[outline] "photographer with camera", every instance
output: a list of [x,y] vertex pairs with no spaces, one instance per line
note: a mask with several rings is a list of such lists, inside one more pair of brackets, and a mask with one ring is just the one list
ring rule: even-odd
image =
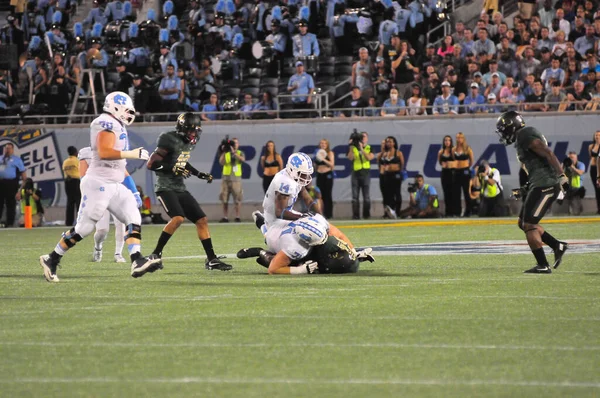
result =
[[482,160],[477,170],[477,174],[481,187],[479,215],[481,217],[496,217],[505,216],[504,211],[503,188],[501,182],[501,177],[499,172],[496,168],[491,168],[487,161]]
[[429,184],[425,184],[423,175],[418,173],[415,177],[414,183],[409,183],[408,185],[409,199],[410,197],[409,207],[401,211],[398,215],[401,219],[410,216],[413,218],[436,218],[440,217],[438,196],[435,188]]
[[223,218],[219,221],[223,223],[229,222],[228,215],[228,207],[229,195],[233,196],[235,215],[235,221],[240,223],[240,206],[243,198],[242,179],[242,163],[245,162],[245,154],[239,149],[239,142],[237,138],[230,139],[227,135],[219,147],[219,163],[223,166],[222,173],[222,182],[220,195],[219,197],[223,206]]
[[25,206],[31,206],[32,222],[32,226],[37,227],[41,226],[43,219],[43,208],[40,201],[42,196],[42,190],[34,188],[34,184],[32,178],[26,178],[24,185],[20,192],[21,194],[20,206],[21,216],[19,220],[19,227],[25,227]]
[[351,175],[352,193],[352,205],[353,219],[359,219],[359,211],[360,207],[359,196],[359,191],[362,190],[363,200],[363,210],[362,214],[364,219],[370,218],[370,161],[374,158],[374,154],[371,152],[371,148],[368,144],[368,133],[364,132],[359,132],[355,128],[349,140],[349,147],[347,155],[348,159],[353,162],[353,170]]
[[578,156],[574,151],[570,151],[567,158],[564,159],[563,164],[563,169],[566,175],[569,179],[569,188],[565,195],[565,200],[561,206],[563,211],[573,215],[580,215],[583,210],[582,200],[585,195],[585,187],[583,187],[583,178],[582,176],[585,172],[585,166],[582,162],[578,161]]

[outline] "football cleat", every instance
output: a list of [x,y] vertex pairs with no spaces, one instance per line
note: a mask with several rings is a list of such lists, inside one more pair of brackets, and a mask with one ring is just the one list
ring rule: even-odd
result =
[[124,257],[120,254],[115,254],[114,257],[114,262],[117,263],[125,263],[126,261]]
[[131,273],[131,277],[137,278],[142,276],[146,273],[150,272],[151,273],[163,268],[161,258],[153,254],[146,257],[141,257],[132,262]]
[[227,271],[232,270],[232,266],[221,261],[220,259],[225,257],[223,256],[219,256],[209,261],[207,258],[205,261],[205,268],[208,270],[218,270]]
[[544,274],[550,274],[552,273],[551,268],[547,265],[542,266],[540,265],[536,265],[536,266],[532,268],[525,271],[523,272],[525,273]]
[[92,262],[101,262],[102,260],[102,254],[103,256],[102,250],[94,249],[93,257]]
[[260,255],[260,251],[263,250],[259,247],[255,247],[251,248],[246,248],[239,250],[237,254],[237,258],[244,259],[246,258],[257,257]]
[[559,241],[559,245],[557,249],[555,250],[554,251],[554,256],[555,260],[553,266],[554,269],[558,268],[562,261],[562,258],[565,252],[568,250],[569,246],[567,242]]
[[262,229],[260,228],[265,224],[265,220],[263,214],[259,211],[257,210],[252,213],[252,215],[253,219],[258,229]]
[[49,282],[59,282],[59,278],[57,277],[56,272],[58,264],[53,264],[50,259],[50,255],[44,255],[39,258],[40,265],[43,269],[45,279]]

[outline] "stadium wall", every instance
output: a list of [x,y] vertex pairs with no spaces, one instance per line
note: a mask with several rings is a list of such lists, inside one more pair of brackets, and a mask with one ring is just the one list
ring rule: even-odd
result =
[[[248,161],[243,168],[244,203],[261,203],[263,195],[259,162],[263,145],[272,138],[284,159],[296,150],[313,154],[321,138],[329,139],[336,158],[334,197],[336,202],[349,202],[351,198],[350,180],[351,164],[346,156],[348,137],[354,128],[369,132],[373,152],[378,152],[381,140],[389,135],[396,137],[405,156],[407,172],[409,179],[419,172],[424,174],[426,181],[441,191],[437,155],[444,135],[448,134],[454,137],[457,132],[463,132],[473,149],[476,161],[486,159],[501,172],[505,192],[518,186],[519,167],[514,147],[507,148],[500,144],[494,132],[496,117],[484,115],[456,117],[402,118],[392,120],[388,118],[326,119],[206,122],[200,142],[190,160],[198,169],[211,172],[217,180],[211,185],[196,179],[187,180],[189,191],[203,204],[218,203],[221,171],[216,152],[220,142],[226,136],[238,138]],[[31,177],[42,186],[48,205],[64,206],[65,200],[60,169],[62,162],[67,156],[67,147],[73,145],[79,148],[89,145],[88,125],[46,125],[44,126],[21,126],[4,130],[0,138],[0,148],[8,138],[17,143],[17,153],[22,156]],[[586,113],[570,114],[526,115],[526,122],[543,132],[561,162],[570,149],[576,151],[581,161],[588,165],[589,159],[587,148],[600,124],[600,115]],[[134,124],[130,129],[130,148],[142,146],[153,151],[159,133],[173,127],[171,123]],[[143,162],[130,161],[128,169],[136,181],[152,199],[153,173],[146,170]],[[371,198],[375,203],[381,200],[377,168],[374,160],[372,165]],[[585,173],[584,182],[590,198],[594,194],[589,176]]]

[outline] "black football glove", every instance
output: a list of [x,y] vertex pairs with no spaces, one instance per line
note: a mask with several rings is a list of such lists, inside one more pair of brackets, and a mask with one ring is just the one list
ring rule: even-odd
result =
[[211,174],[202,172],[199,172],[197,176],[200,179],[207,180],[207,183],[211,184],[213,180],[213,176]]
[[516,200],[523,198],[527,193],[529,189],[529,183],[528,181],[525,185],[519,188],[515,189],[512,190],[512,193],[511,198],[513,198]]

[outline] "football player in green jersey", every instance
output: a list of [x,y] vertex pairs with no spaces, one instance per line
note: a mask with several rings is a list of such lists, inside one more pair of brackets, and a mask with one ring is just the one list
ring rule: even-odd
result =
[[155,191],[158,199],[171,219],[162,232],[153,253],[160,257],[165,246],[171,237],[186,218],[196,225],[197,233],[206,253],[205,268],[209,270],[231,270],[232,266],[221,261],[214,251],[208,227],[207,217],[195,199],[186,189],[184,179],[193,176],[212,182],[213,176],[207,173],[200,172],[187,162],[202,132],[200,116],[188,112],[182,114],[178,117],[175,131],[169,131],[161,134],[158,139],[157,147],[149,159],[147,164],[148,168],[156,173]]
[[496,131],[500,136],[500,142],[507,146],[515,143],[518,159],[523,165],[529,177],[529,181],[527,185],[513,192],[517,198],[521,193],[526,192],[526,198],[521,209],[518,222],[519,227],[525,232],[529,246],[537,261],[537,265],[524,273],[539,273],[548,274],[552,272],[545,255],[542,246],[543,242],[554,250],[554,268],[559,267],[563,256],[568,247],[567,243],[556,239],[542,228],[539,223],[556,198],[568,190],[569,183],[560,163],[549,147],[545,138],[535,127],[526,127],[522,117],[517,111],[509,111],[502,114],[497,121]]

